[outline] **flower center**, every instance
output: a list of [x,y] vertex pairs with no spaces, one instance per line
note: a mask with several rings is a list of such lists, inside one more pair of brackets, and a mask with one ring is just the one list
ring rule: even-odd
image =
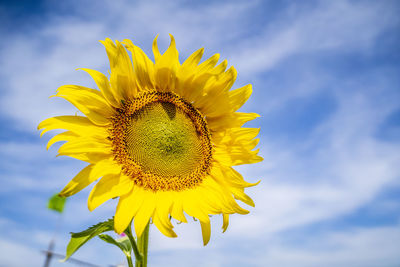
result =
[[196,169],[200,164],[202,157],[202,150],[201,139],[194,126],[192,121],[188,115],[172,103],[164,102],[155,102],[147,105],[133,114],[127,128],[126,143],[127,150],[130,157],[141,166],[144,171],[167,177],[171,176],[188,175]]
[[124,172],[134,180],[136,184],[154,190],[180,190],[194,186],[202,181],[203,177],[209,172],[212,152],[210,138],[210,134],[203,116],[192,105],[173,93],[153,92],[146,92],[131,101],[125,102],[114,118],[110,136],[113,143],[113,150],[116,160],[123,165]]

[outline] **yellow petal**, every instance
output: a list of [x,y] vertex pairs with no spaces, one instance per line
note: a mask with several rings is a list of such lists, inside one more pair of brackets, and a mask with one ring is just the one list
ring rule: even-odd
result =
[[[165,53],[159,56],[155,57],[155,63],[154,67],[155,71],[155,86],[158,91],[173,91],[175,87],[176,74],[178,66],[180,65],[174,37],[170,34],[171,42],[169,47]],[[158,47],[157,50],[158,52]]]
[[155,86],[154,69],[154,64],[141,49],[133,44],[131,40],[125,39],[124,43],[127,47],[127,48],[132,54],[132,58],[134,69],[135,78],[138,85],[138,89],[143,90],[141,91],[148,90],[154,90]]
[[232,186],[240,188],[249,187],[255,186],[256,185],[260,183],[260,181],[253,183],[246,182],[241,174],[231,167],[229,166],[227,167],[222,165],[218,165],[221,169],[223,174],[225,175],[225,179],[227,183],[228,183]]
[[91,164],[86,167],[77,174],[65,187],[59,194],[62,196],[67,197],[77,193],[90,184],[102,176],[109,174],[115,174],[120,173],[121,167],[115,164],[112,159],[105,159],[95,164]]
[[259,134],[260,130],[260,128],[233,128],[235,129],[231,129],[231,133],[230,134],[234,135],[235,139],[235,141],[249,140],[253,139]]
[[214,67],[217,63],[220,57],[220,54],[216,53],[218,54],[215,54],[211,57],[200,64],[198,70],[197,70],[199,74],[198,75],[205,72],[209,72],[210,70],[214,68]]
[[246,194],[245,195],[244,190],[243,188],[231,187],[230,190],[232,192],[236,199],[240,200],[250,206],[255,207],[254,201]]
[[198,76],[193,76],[189,78],[184,81],[184,84],[178,86],[183,89],[181,89],[180,93],[184,99],[188,100],[190,102],[194,103],[194,106],[197,107],[196,102],[200,100],[204,94],[204,88],[208,82],[209,80],[213,78],[209,73]]
[[217,132],[213,134],[213,142],[220,144],[231,144],[237,142],[243,142],[247,143],[251,141],[259,134],[260,128],[252,128],[236,127],[238,128],[233,128],[227,129],[224,131]]
[[58,156],[65,155],[63,156],[68,156],[72,154],[88,153],[92,152],[93,153],[107,153],[111,154],[111,144],[106,142],[109,140],[104,140],[103,142],[90,138],[80,138],[66,143],[61,146],[58,151]]
[[175,219],[181,222],[187,223],[187,220],[183,212],[183,207],[182,200],[179,193],[174,193],[173,196],[174,202],[173,200],[173,205],[171,211],[171,216]]
[[139,238],[143,232],[150,219],[153,215],[155,207],[156,201],[156,195],[153,191],[145,190],[144,189],[143,194],[144,201],[136,215],[134,217],[134,224],[136,235]]
[[105,47],[109,58],[111,71],[110,78],[111,87],[116,100],[120,100],[129,99],[137,95],[136,84],[133,72],[133,68],[132,63],[128,54],[123,46],[117,40],[115,45],[108,37],[105,41],[100,41]]
[[249,151],[253,150],[258,143],[260,139],[253,139],[259,134],[259,128],[232,128],[222,132],[218,132],[213,135],[213,140],[216,145],[223,146],[227,146],[231,149],[228,151],[234,151],[236,146],[240,146],[240,149],[245,149]]
[[98,71],[90,69],[82,68],[79,69],[86,71],[93,79],[100,90],[104,97],[108,102],[108,103],[117,108],[121,107],[121,102],[115,97],[119,97],[111,90],[110,84],[108,79],[105,75]]
[[106,137],[107,135],[105,128],[95,126],[88,118],[80,116],[59,116],[55,117],[49,118],[41,122],[38,127],[38,130],[43,129],[40,136],[47,132],[51,130],[58,129],[65,129],[73,132],[80,135],[85,135],[92,136],[97,135]]
[[221,203],[222,199],[213,192],[211,192],[209,188],[201,186],[200,186],[195,190],[194,191],[194,197],[200,200],[198,204],[199,206],[209,214],[218,214],[222,212],[223,210]]
[[200,220],[205,221],[208,219],[208,215],[206,211],[204,210],[203,209],[199,203],[202,199],[195,198],[196,194],[192,193],[196,190],[194,189],[190,190],[186,190],[182,193],[183,199],[183,209],[189,216],[197,218]]
[[223,223],[222,230],[223,228],[223,233],[227,230],[229,223],[229,215],[227,214],[222,214],[223,218]]
[[247,85],[229,92],[229,99],[231,107],[231,110],[234,111],[238,110],[248,99],[251,96],[252,92],[252,85],[250,84],[248,85]]
[[65,155],[62,156],[68,156],[72,158],[73,158],[93,164],[108,158],[110,157],[110,154],[106,152],[84,152],[80,153],[77,153]]
[[230,156],[227,152],[222,149],[218,149],[216,150],[215,150],[213,155],[213,159],[222,165],[227,166],[232,166],[232,160]]
[[194,72],[195,76],[187,82],[184,89],[182,93],[183,98],[195,103],[202,99],[204,92],[204,87],[209,83],[210,79],[215,79],[215,75],[213,71],[214,66],[216,65],[218,61],[220,56],[219,54],[215,54],[210,58],[206,60],[196,67],[192,72]]
[[176,74],[177,76],[177,80],[175,88],[175,93],[184,97],[185,91],[194,90],[192,85],[194,77],[197,73],[196,69],[198,64],[199,63],[204,52],[204,48],[201,48],[188,57],[178,69]]
[[120,234],[127,228],[133,217],[137,212],[140,208],[143,202],[144,202],[144,198],[142,193],[142,189],[134,186],[132,191],[120,197],[117,207],[114,219],[114,226],[116,233]]
[[[223,92],[227,93],[234,83],[237,77],[237,73],[236,69],[232,66],[225,72],[221,73],[218,75],[216,75],[216,79],[212,85],[210,85],[210,88],[207,88],[206,92],[216,91],[217,92]],[[217,69],[219,68],[215,68],[214,71]]]
[[108,174],[120,174],[121,172],[121,166],[116,163],[113,158],[109,158],[96,163],[93,169],[93,175],[98,176],[102,176]]
[[[249,211],[242,208],[233,199],[224,179],[224,176],[220,168],[213,167],[211,171],[211,176],[218,185],[214,184],[212,180],[210,178],[209,181],[209,185],[214,187],[216,190],[220,190],[221,194],[224,198],[224,199],[234,212],[241,214],[247,214],[250,212]],[[226,213],[231,213],[229,212],[223,212]]]
[[262,161],[264,159],[258,155],[259,149],[252,151],[244,147],[240,146],[215,146],[214,159],[221,163],[222,165],[229,166],[235,166],[239,165],[257,163]]
[[215,75],[218,75],[225,71],[225,70],[227,66],[228,65],[227,60],[223,60],[220,64],[211,70],[211,73]]
[[198,65],[201,59],[204,52],[204,48],[200,48],[192,54],[183,62],[182,67],[183,68],[192,68]]
[[228,91],[233,84],[237,76],[237,72],[233,66],[227,71],[217,76],[215,80],[211,84],[206,85],[205,92],[206,93],[200,100],[196,101],[196,106],[208,117],[217,117],[230,112],[232,110],[228,95]]
[[231,193],[228,189],[226,185],[223,183],[217,183],[214,178],[210,177],[209,178],[204,180],[201,186],[205,188],[209,195],[216,200],[215,205],[219,207],[219,209],[220,209],[218,213],[227,213],[231,214],[237,212],[239,213],[242,212],[235,201],[234,200]]
[[152,48],[155,60],[156,62],[161,56],[161,55],[158,48],[157,40],[159,35],[157,35],[154,40],[153,43]]
[[240,127],[245,123],[261,116],[255,113],[246,113],[236,112],[234,113],[224,114],[218,117],[208,117],[207,120],[208,125],[210,129],[211,130],[215,132],[219,131],[223,131],[227,129],[227,128]]
[[102,178],[95,186],[92,190],[89,196],[88,201],[88,207],[90,211],[92,211],[105,202],[110,199],[121,196],[127,193],[133,188],[133,182],[128,176],[116,174],[118,175],[110,174],[112,175],[107,175]]
[[81,86],[73,85],[65,85],[58,88],[56,96],[64,98],[75,106],[84,114],[94,123],[98,125],[106,125],[110,124],[109,118],[113,115],[114,111],[105,100],[99,91]]
[[169,196],[169,192],[157,192],[157,202],[155,212],[153,217],[153,221],[157,228],[165,235],[169,237],[177,237],[176,233],[172,230],[173,226],[170,221],[169,216],[170,211],[171,209],[172,201],[170,197]]
[[223,212],[230,213],[234,212],[228,203],[225,198],[230,195],[224,196],[225,193],[220,190],[222,189],[216,188],[220,186],[218,185],[211,186],[210,183],[211,182],[215,183],[211,177],[206,177],[198,188],[197,190],[200,191],[200,195],[197,196],[201,203],[205,203],[207,205],[201,205],[202,209],[206,209],[208,214],[218,214]]
[[258,155],[258,150],[253,150],[258,143],[260,139],[253,139],[258,133],[260,129],[252,128],[231,128],[220,134],[216,133],[213,138],[215,149],[214,159],[215,159],[222,163],[226,166],[229,165],[238,165],[242,164],[255,163],[260,161],[263,159]]
[[91,174],[93,170],[94,165],[90,164],[79,172],[64,188],[59,194],[60,196],[67,197],[72,195],[75,194],[83,189],[96,180],[98,177],[91,176]]
[[68,131],[56,135],[48,141],[47,146],[47,150],[54,144],[61,141],[70,141],[75,140],[80,136],[70,131]]
[[211,231],[211,227],[209,218],[207,216],[207,220],[203,221],[200,220],[201,227],[203,240],[203,244],[205,247],[208,243],[210,239]]

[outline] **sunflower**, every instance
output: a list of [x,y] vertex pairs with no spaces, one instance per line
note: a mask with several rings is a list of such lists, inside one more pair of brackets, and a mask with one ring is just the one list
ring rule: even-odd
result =
[[187,223],[184,213],[199,220],[201,226],[204,245],[208,243],[211,231],[209,215],[222,214],[224,232],[227,228],[230,214],[247,214],[248,211],[239,206],[235,199],[254,207],[252,200],[243,190],[258,183],[248,183],[232,166],[260,162],[261,158],[254,149],[258,142],[257,136],[260,129],[242,127],[244,123],[257,118],[258,114],[236,112],[247,100],[252,92],[251,84],[235,90],[230,90],[237,76],[236,70],[232,67],[227,70],[227,60],[217,65],[219,58],[218,53],[200,64],[204,49],[197,50],[181,64],[178,57],[175,41],[172,35],[170,45],[163,55],[159,51],[156,37],[153,43],[154,62],[130,40],[115,43],[108,39],[101,41],[105,47],[110,63],[110,78],[95,70],[84,69],[94,80],[99,90],[76,85],[60,86],[55,96],[61,97],[72,103],[84,116],[73,115],[52,117],[41,122],[37,128],[43,130],[41,134],[56,129],[67,130],[50,138],[47,148],[59,141],[67,141],[58,149],[58,154],[75,158],[89,163],[66,186],[59,194],[65,197],[72,196],[98,179],[88,198],[88,207],[90,212],[111,198],[119,198],[114,219],[114,230],[121,234],[133,220],[136,235],[140,237],[150,219],[163,234],[169,237],[176,237],[170,218]]

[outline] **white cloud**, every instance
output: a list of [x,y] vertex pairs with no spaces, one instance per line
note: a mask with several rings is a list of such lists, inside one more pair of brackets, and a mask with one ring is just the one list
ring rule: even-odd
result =
[[312,134],[300,144],[291,143],[286,146],[286,142],[274,144],[265,139],[263,152],[265,165],[258,167],[247,166],[242,170],[256,180],[262,178],[262,182],[258,187],[249,190],[254,196],[257,207],[254,211],[254,215],[249,218],[238,218],[236,223],[231,226],[238,234],[243,232],[247,229],[251,229],[255,237],[262,231],[267,234],[346,215],[374,200],[374,198],[384,190],[394,185],[398,185],[400,174],[397,167],[400,163],[399,145],[377,140],[374,134],[381,120],[395,108],[389,101],[384,108],[376,104],[380,98],[370,99],[348,91],[344,94],[339,94],[338,100],[339,104],[338,109],[332,117],[314,130]]
[[28,192],[55,192],[61,189],[67,180],[73,177],[77,172],[77,167],[85,166],[85,164],[71,159],[65,159],[61,162],[56,158],[54,148],[47,152],[44,142],[39,143],[24,141],[20,142],[14,141],[0,143],[1,147],[0,156],[3,160],[0,164],[0,180],[1,184],[0,191],[5,194]]
[[306,237],[306,241],[297,246],[293,246],[276,243],[272,245],[264,247],[263,251],[259,251],[260,257],[253,261],[254,265],[261,266],[265,265],[270,266],[319,266],[323,263],[324,266],[396,266],[400,260],[400,257],[397,252],[400,239],[400,230],[399,225],[392,227],[379,227],[367,229],[357,228],[346,231],[333,231],[332,233],[315,236],[311,235]]
[[294,54],[310,54],[318,52],[333,53],[365,50],[370,48],[380,34],[388,28],[396,26],[399,22],[395,9],[390,9],[391,2],[373,2],[352,1],[320,1],[312,9],[302,9],[300,3],[292,3],[286,14],[266,27],[261,29],[261,33],[232,47],[232,63],[237,66],[241,74],[254,75],[267,71]]
[[[282,235],[274,234],[267,236],[262,235],[258,239],[265,243],[256,242],[252,239],[247,238],[246,234],[251,228],[244,232],[242,237],[233,238],[228,232],[221,238],[213,236],[213,242],[208,246],[198,250],[190,248],[182,249],[177,248],[164,251],[153,251],[151,262],[152,266],[265,266],[356,266],[396,266],[400,259],[397,252],[400,239],[400,227],[396,226],[391,226],[364,228],[349,228],[345,230],[337,230],[331,229],[327,232],[318,233],[306,232],[298,237],[298,233]],[[166,245],[172,242],[167,241]]]
[[6,240],[0,239],[0,249],[2,252],[0,255],[0,266],[17,267],[22,266],[26,266],[28,261],[30,265],[36,266],[40,266],[44,262],[43,258],[37,250],[27,246],[22,245],[22,243],[18,243],[11,240]]

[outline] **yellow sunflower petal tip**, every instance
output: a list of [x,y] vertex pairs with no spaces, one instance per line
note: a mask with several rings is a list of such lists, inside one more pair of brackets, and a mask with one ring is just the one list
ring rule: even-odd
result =
[[[162,233],[170,237],[176,237],[169,216],[186,223],[184,213],[200,218],[204,246],[209,242],[211,233],[209,214],[223,214],[223,232],[228,228],[230,213],[245,214],[249,212],[236,204],[235,195],[246,204],[253,205],[252,200],[243,193],[245,188],[260,183],[247,183],[231,166],[254,163],[262,160],[254,148],[258,142],[253,140],[259,131],[243,127],[244,123],[260,116],[254,113],[235,112],[250,96],[252,89],[251,85],[241,91],[229,90],[236,79],[236,68],[226,70],[227,60],[216,66],[220,56],[216,54],[199,64],[205,48],[200,48],[180,66],[174,36],[170,34],[171,42],[166,52],[161,56],[157,42],[158,34],[154,39],[152,47],[155,63],[150,60],[140,48],[132,47],[132,41],[126,40],[122,43],[107,38],[99,41],[106,47],[111,69],[108,77],[98,71],[81,68],[92,76],[99,90],[78,86],[64,86],[58,94],[80,109],[82,116],[62,116],[48,119],[39,124],[38,130],[43,129],[41,135],[50,130],[59,129],[67,130],[48,142],[48,147],[59,141],[66,141],[57,155],[65,155],[90,163],[59,194],[65,196],[73,195],[98,179],[107,177],[107,182],[100,183],[94,200],[91,192],[87,207],[92,210],[108,199],[120,197],[114,221],[115,232],[122,233],[132,220],[139,235],[149,220],[153,220]],[[135,59],[131,59],[128,52],[132,52]],[[242,93],[245,99],[239,99]]]
[[170,33],[169,35],[170,37],[171,42],[170,40],[170,46],[174,46],[175,48],[175,44],[176,45],[174,36]]
[[160,34],[157,34],[153,41],[153,43],[152,48],[155,59],[156,60],[162,55],[160,54],[157,42],[159,35]]

